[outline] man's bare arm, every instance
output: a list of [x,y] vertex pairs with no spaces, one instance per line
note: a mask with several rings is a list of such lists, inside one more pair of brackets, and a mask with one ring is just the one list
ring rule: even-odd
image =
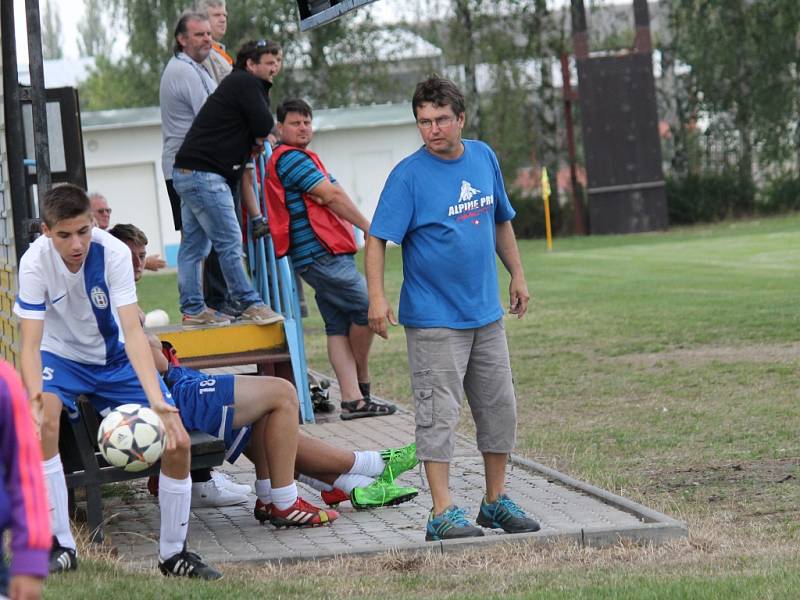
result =
[[182,425],[177,408],[167,403],[163,397],[151,351],[151,347],[141,325],[139,318],[139,309],[137,304],[131,304],[117,308],[125,339],[125,347],[126,353],[141,384],[151,408],[161,419],[167,432],[167,450],[174,450],[179,442],[184,442],[188,441],[188,435]]
[[162,409],[166,406],[158,379],[149,342],[140,323],[139,316],[139,309],[137,304],[131,304],[117,308],[125,338],[125,351],[138,377],[146,395],[148,401],[153,409]]
[[44,320],[20,318],[20,331],[21,339],[20,366],[21,374],[30,399],[34,399],[42,390],[42,378],[41,345],[44,327]]
[[386,241],[369,235],[366,242],[365,267],[369,298],[369,311],[368,316],[370,328],[381,337],[388,338],[387,320],[390,325],[398,325],[392,309],[385,296],[384,282],[385,256]]
[[323,179],[321,182],[311,189],[309,193],[317,203],[330,209],[333,213],[349,222],[362,230],[365,234],[369,231],[370,223],[368,219],[363,215],[353,201],[341,186],[332,183],[327,179]]
[[530,295],[528,291],[519,251],[511,221],[496,224],[496,250],[498,255],[511,276],[511,280],[509,288],[510,302],[510,312],[520,318],[526,313]]

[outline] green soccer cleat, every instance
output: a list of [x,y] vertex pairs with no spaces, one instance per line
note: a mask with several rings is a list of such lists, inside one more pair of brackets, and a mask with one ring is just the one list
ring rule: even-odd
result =
[[403,473],[415,467],[419,462],[416,456],[416,445],[413,443],[401,448],[381,450],[380,454],[385,464],[385,468],[377,480],[390,484]]
[[357,509],[366,509],[397,505],[409,501],[418,495],[418,489],[411,487],[401,487],[378,479],[368,486],[354,488],[351,493],[350,500],[353,507]]

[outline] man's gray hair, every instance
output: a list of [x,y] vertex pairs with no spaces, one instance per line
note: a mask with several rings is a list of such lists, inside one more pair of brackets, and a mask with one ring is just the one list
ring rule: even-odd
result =
[[226,0],[196,0],[195,5],[195,11],[199,13],[208,14],[208,8],[226,8]]

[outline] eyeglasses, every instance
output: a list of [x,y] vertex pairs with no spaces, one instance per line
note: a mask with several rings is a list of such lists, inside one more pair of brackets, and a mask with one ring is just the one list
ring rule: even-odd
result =
[[440,116],[433,120],[427,119],[420,119],[416,122],[421,129],[430,129],[434,123],[436,124],[439,129],[443,129],[448,127],[453,124],[457,117],[451,116]]
[[109,216],[112,212],[112,209],[108,208],[99,208],[101,209],[96,209],[96,213],[97,212],[101,214],[109,214]]
[[268,44],[267,40],[261,39],[256,42],[256,47],[264,47]]

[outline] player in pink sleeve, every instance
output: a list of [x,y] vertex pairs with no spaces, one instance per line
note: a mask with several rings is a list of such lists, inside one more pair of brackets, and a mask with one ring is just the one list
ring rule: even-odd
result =
[[8,595],[12,600],[41,598],[42,593],[42,583],[48,572],[48,562],[51,545],[51,533],[46,492],[43,479],[41,452],[27,397],[17,374],[9,364],[0,359],[0,539],[4,530],[10,529],[12,558],[9,570],[2,555],[2,544],[0,544],[0,595]]

